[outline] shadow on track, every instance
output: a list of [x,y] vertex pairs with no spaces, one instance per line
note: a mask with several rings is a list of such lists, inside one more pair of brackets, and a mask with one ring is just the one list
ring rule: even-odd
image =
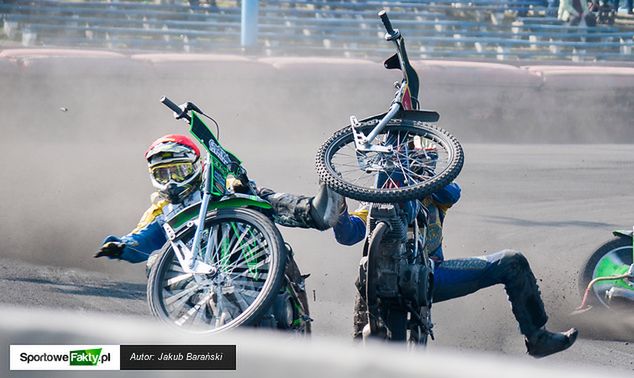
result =
[[114,282],[96,286],[86,282],[76,284],[39,278],[9,278],[8,281],[15,281],[47,285],[48,290],[64,294],[90,296],[98,296],[111,298],[132,299],[144,299],[146,295],[146,285],[142,284],[125,282]]

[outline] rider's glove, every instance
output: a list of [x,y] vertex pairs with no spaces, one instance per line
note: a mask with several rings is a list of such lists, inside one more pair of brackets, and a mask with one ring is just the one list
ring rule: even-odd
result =
[[111,259],[120,259],[123,252],[125,248],[126,244],[117,238],[108,238],[102,246],[96,253],[94,256],[96,258],[103,257],[107,257]]
[[228,178],[227,181],[227,188],[232,189],[235,193],[248,194],[255,194],[255,186],[253,182],[249,180],[246,174],[246,171],[242,170],[240,173]]

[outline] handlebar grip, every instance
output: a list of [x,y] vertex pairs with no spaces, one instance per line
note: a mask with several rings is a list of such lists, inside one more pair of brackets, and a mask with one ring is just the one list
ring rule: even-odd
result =
[[387,33],[391,35],[395,34],[395,30],[393,28],[389,19],[386,11],[385,10],[381,10],[378,14],[386,29]]
[[162,103],[172,110],[173,112],[179,114],[177,115],[181,115],[183,111],[182,110],[182,109],[168,98],[164,96],[160,99],[161,104]]

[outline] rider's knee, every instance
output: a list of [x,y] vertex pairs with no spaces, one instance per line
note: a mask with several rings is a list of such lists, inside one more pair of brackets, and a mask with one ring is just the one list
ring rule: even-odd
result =
[[506,265],[510,266],[514,270],[518,271],[528,269],[529,265],[528,261],[522,252],[515,250],[510,249],[502,251],[502,262]]

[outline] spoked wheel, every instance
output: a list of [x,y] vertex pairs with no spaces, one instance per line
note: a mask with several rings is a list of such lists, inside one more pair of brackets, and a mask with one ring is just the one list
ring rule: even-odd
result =
[[[594,278],[621,275],[627,273],[629,267],[633,262],[632,238],[624,237],[618,237],[600,246],[587,261],[581,274],[579,282],[579,286],[582,296],[589,284]],[[588,304],[593,305],[597,305],[606,309],[610,309],[610,305],[606,298],[606,291],[613,287],[621,288],[634,291],[634,288],[622,280],[614,280],[600,281],[595,283],[588,298]]]
[[[378,151],[362,152],[356,150],[353,133],[350,126],[338,131],[320,147],[316,160],[317,170],[322,180],[331,188],[344,196],[361,201],[380,203],[391,203],[415,199],[430,194],[448,184],[458,175],[462,168],[464,159],[463,151],[458,141],[445,130],[428,125],[422,122],[405,119],[393,119],[373,141],[373,145],[382,147],[391,146],[391,152]],[[369,121],[358,128],[366,135],[376,126],[376,121]]]
[[[203,262],[214,267],[210,274],[193,274],[184,272],[170,243],[149,272],[147,296],[150,308],[154,315],[171,325],[197,333],[216,333],[243,325],[254,325],[271,305],[282,284],[287,252],[279,232],[268,218],[254,210],[244,208],[216,210],[207,216],[200,255]],[[195,226],[178,238],[190,248],[195,232]]]

